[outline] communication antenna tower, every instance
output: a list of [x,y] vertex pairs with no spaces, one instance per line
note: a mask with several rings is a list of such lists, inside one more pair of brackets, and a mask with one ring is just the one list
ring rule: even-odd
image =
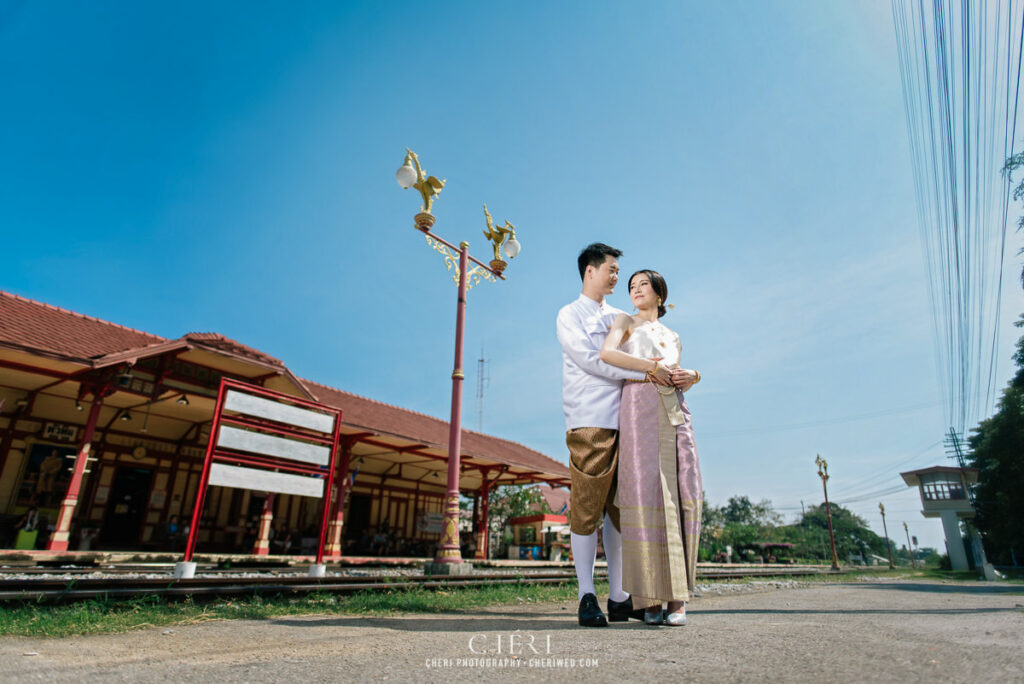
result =
[[480,356],[477,361],[477,390],[476,394],[477,404],[477,431],[482,432],[483,409],[485,388],[489,387],[490,377],[487,368],[489,360],[484,358],[484,348],[481,344],[481,349]]

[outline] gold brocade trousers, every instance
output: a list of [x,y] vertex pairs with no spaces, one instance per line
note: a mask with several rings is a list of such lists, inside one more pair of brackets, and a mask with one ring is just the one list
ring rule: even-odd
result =
[[616,474],[618,463],[618,431],[614,429],[582,427],[569,430],[566,434],[566,441],[570,454],[571,491],[570,496],[570,529],[573,534],[588,535],[593,533],[600,524],[606,511],[615,527],[619,530],[619,511],[614,502],[615,498]]

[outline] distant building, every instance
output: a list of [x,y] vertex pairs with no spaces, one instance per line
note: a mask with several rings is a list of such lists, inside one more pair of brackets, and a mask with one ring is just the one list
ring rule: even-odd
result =
[[927,518],[940,518],[943,526],[947,552],[953,570],[967,570],[971,568],[961,528],[961,520],[966,523],[967,536],[975,566],[980,568],[985,562],[982,547],[977,531],[969,521],[974,518],[975,512],[968,495],[968,486],[978,482],[978,469],[943,466],[933,466],[927,468],[900,473],[907,486],[918,486],[923,507],[922,514]]

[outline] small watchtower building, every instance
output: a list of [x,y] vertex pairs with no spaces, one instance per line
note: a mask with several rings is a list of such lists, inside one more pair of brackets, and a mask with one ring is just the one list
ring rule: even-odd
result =
[[[960,519],[972,519],[976,515],[968,494],[968,486],[978,482],[978,469],[943,466],[933,466],[927,468],[905,472],[900,474],[907,486],[918,486],[923,508],[922,513],[926,518],[940,518],[943,526],[948,556],[953,570],[969,570],[967,554],[960,529]],[[983,553],[977,532],[972,525],[966,525],[975,556]],[[978,565],[985,563],[982,554]]]

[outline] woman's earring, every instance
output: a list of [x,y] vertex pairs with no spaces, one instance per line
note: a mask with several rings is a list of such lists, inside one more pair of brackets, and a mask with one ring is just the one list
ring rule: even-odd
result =
[[658,296],[657,301],[658,306],[661,306],[662,304],[663,303],[661,298],[659,297]]

